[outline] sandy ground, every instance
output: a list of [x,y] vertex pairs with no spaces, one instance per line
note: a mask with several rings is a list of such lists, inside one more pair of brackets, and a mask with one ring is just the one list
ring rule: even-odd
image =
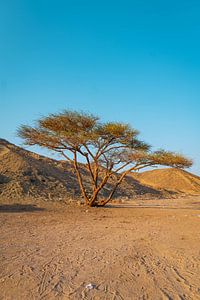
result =
[[140,201],[133,201],[128,203],[116,204],[111,207],[89,209],[81,207],[41,204],[36,206],[30,205],[0,205],[0,299],[26,300],[39,299],[134,299],[169,299],[190,299],[195,300],[200,299],[200,197],[189,197],[184,199]]

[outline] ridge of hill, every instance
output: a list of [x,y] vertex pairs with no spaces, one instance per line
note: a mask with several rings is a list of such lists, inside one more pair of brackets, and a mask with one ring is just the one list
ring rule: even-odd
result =
[[200,177],[184,170],[173,168],[165,168],[161,169],[157,169],[149,171],[144,171],[144,172],[132,175],[135,178],[139,180],[141,184],[147,185],[153,187],[151,188],[159,189],[163,189],[171,191],[178,193],[182,193],[194,195],[200,195]]

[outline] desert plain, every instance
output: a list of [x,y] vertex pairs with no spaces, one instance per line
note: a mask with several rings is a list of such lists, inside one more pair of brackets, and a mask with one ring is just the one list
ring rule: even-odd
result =
[[106,299],[111,300],[134,299],[155,299],[180,300],[187,299],[196,300],[200,299],[200,196],[186,196],[181,198],[146,200],[138,199],[113,203],[103,208],[89,208],[72,204],[42,202],[29,200],[17,205],[14,201],[7,203],[2,200],[0,207],[0,299],[4,300],[39,299]]

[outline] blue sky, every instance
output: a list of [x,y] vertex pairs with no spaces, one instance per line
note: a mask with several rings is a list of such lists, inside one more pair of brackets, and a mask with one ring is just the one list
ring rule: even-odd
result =
[[21,124],[26,123],[31,124],[33,120],[50,112],[57,112],[64,108],[89,111],[101,116],[103,120],[127,122],[141,131],[141,138],[153,145],[153,149],[160,148],[177,151],[187,155],[193,159],[195,163],[191,171],[200,175],[200,140],[199,136],[200,122],[199,114],[200,104],[200,1],[157,1],[153,0],[123,1],[56,0],[8,0],[0,2],[0,137],[5,138],[12,142],[20,144],[21,140],[16,137],[16,128]]

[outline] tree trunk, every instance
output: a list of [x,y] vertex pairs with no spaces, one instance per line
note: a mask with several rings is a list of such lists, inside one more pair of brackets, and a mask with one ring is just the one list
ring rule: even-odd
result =
[[80,171],[78,166],[77,159],[77,155],[75,151],[74,154],[74,168],[75,168],[78,180],[81,191],[82,194],[85,201],[85,205],[86,203],[88,206],[89,202],[89,199],[86,193],[85,188],[84,188],[82,179]]
[[98,195],[99,193],[105,185],[107,182],[110,176],[110,174],[106,174],[101,183],[98,187],[94,190],[93,195],[90,201],[89,202],[89,206],[99,206],[97,200]]

